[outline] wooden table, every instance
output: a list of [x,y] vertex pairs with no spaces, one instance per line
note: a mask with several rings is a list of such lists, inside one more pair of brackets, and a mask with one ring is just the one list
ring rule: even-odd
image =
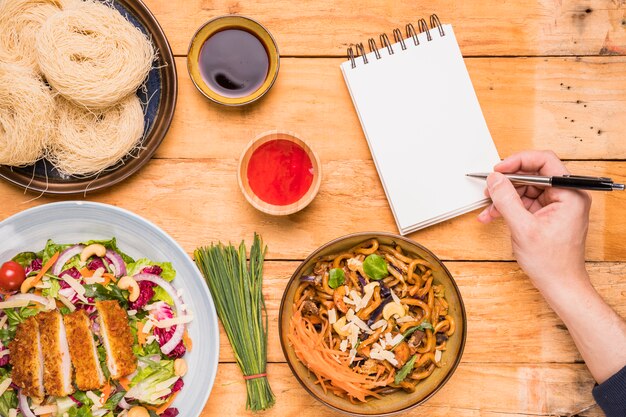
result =
[[[197,246],[218,240],[251,240],[254,231],[261,233],[270,248],[265,290],[270,318],[269,377],[278,401],[267,416],[329,416],[333,413],[311,398],[298,384],[285,363],[278,340],[277,321],[279,302],[286,282],[302,258],[326,241],[351,232],[374,230],[397,232],[339,68],[348,45],[436,12],[445,21],[453,24],[482,108],[501,157],[528,148],[555,150],[573,172],[611,177],[626,182],[626,2],[622,0],[558,0],[518,1],[496,0],[404,1],[382,0],[259,1],[229,0],[146,0],[168,36],[176,56],[180,89],[176,116],[168,136],[151,163],[131,179],[113,189],[86,197],[129,209],[161,226],[190,252]],[[501,221],[487,227],[478,223],[472,213],[410,235],[442,258],[459,283],[468,311],[468,338],[463,361],[451,381],[425,405],[409,413],[415,416],[602,416],[591,395],[593,381],[565,328],[513,261],[508,232]],[[185,56],[191,35],[205,20],[228,13],[243,14],[259,20],[274,34],[282,54],[279,78],[269,95],[255,105],[232,109],[211,104],[194,89],[186,70]],[[295,131],[312,144],[322,158],[324,178],[318,198],[304,211],[285,218],[269,217],[250,207],[237,187],[236,170],[238,157],[249,140],[264,131],[277,128]],[[587,250],[588,268],[597,289],[622,316],[626,316],[626,193],[595,193]],[[202,416],[245,415],[245,387],[226,338],[222,332],[220,366],[213,390]],[[0,219],[32,206],[60,199],[34,197],[4,183],[0,184]]]

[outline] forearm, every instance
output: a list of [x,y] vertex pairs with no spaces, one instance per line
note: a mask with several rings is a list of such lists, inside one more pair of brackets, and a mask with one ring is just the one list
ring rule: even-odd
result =
[[561,318],[567,327],[575,343],[595,380],[599,383],[603,382],[626,366],[626,322],[613,310],[604,301],[586,278],[571,281],[576,284],[539,289],[553,309]]

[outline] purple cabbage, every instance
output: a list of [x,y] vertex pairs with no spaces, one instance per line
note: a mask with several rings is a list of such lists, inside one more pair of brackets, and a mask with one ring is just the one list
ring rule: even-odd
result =
[[[374,310],[370,316],[370,317],[367,322],[367,325],[370,326],[374,324],[380,317],[385,306],[386,305],[394,299],[389,295],[384,299],[378,307]],[[382,295],[382,290],[381,293]]]
[[[4,367],[4,366],[8,365],[10,357],[9,353],[1,358],[0,359],[0,367]],[[4,347],[3,346],[1,342],[0,344],[0,348]]]
[[184,382],[182,378],[179,378],[173,385],[171,389],[171,392],[174,393],[180,391],[184,386]]
[[[158,328],[158,327],[154,329],[154,333],[157,338],[160,347],[167,343],[172,337],[176,329],[176,326],[173,326],[168,329]],[[175,349],[170,352],[167,356],[171,359],[176,359],[182,357],[186,353],[186,349],[182,340],[176,347]]]
[[[63,278],[63,276],[68,275],[73,278],[77,280],[80,280],[82,276],[81,275],[79,271],[74,267],[71,268],[66,270],[65,270],[59,274],[59,278]],[[65,282],[66,287],[63,286],[64,281],[62,280],[60,281],[61,287],[62,289],[70,286],[66,283]]]
[[177,408],[168,408],[159,416],[162,417],[177,417],[179,414],[179,412]]
[[142,269],[141,273],[143,273],[155,275],[161,275],[161,274],[163,271],[161,267],[157,265],[151,265],[153,266],[149,266]]
[[303,282],[315,282],[315,278],[316,279],[314,275],[304,275],[300,277],[300,281]]
[[[364,287],[368,284],[366,279],[358,272],[356,273],[358,278],[358,279],[361,286]],[[381,289],[382,291],[382,288]]]
[[137,300],[129,303],[129,307],[134,310],[138,310],[142,308],[151,300],[155,293],[153,288],[157,285],[149,281],[140,281],[138,284],[140,289],[140,293]]
[[102,268],[106,271],[107,269],[104,263],[102,258],[98,258],[96,257],[88,263],[87,268],[92,271],[96,271],[98,268]]
[[389,288],[381,281],[379,281],[380,289],[381,287],[380,293],[381,297],[385,297],[384,298],[391,296],[391,292]]
[[36,271],[40,271],[42,268],[43,264],[42,259],[38,258],[31,261],[30,265],[25,268],[25,275],[28,276],[31,272]]

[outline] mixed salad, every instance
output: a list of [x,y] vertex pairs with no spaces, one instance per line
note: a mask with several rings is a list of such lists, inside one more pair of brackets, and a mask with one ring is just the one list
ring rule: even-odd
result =
[[[185,329],[193,316],[182,300],[182,292],[171,285],[177,273],[169,262],[155,262],[148,259],[134,260],[119,249],[114,238],[107,241],[89,241],[76,244],[58,244],[50,240],[40,252],[21,252],[0,266],[0,416],[97,417],[175,417],[180,413],[170,405],[184,385],[183,377],[187,370],[184,355],[193,347]],[[24,383],[24,375],[32,378],[33,383]],[[81,328],[81,317],[85,317],[85,327]],[[93,361],[88,361],[93,350]],[[29,350],[39,354],[28,355]],[[53,385],[54,380],[63,382]]]

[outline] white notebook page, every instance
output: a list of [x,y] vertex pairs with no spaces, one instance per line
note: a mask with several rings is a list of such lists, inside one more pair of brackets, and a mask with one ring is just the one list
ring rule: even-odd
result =
[[356,57],[356,68],[351,68],[351,61],[344,62],[341,67],[399,229],[404,234],[467,212],[487,203],[483,193],[484,182],[466,177],[467,172],[491,172],[494,165],[500,160],[486,124],[451,26],[443,25],[445,36],[441,36],[436,28],[431,30],[432,41],[428,41],[425,33],[419,34],[419,45],[415,45],[412,38],[405,40],[406,50],[402,50],[399,43],[393,45],[394,54],[390,55],[385,47],[380,49],[381,59],[376,59],[374,53],[367,54],[368,64],[363,63],[362,57]]

